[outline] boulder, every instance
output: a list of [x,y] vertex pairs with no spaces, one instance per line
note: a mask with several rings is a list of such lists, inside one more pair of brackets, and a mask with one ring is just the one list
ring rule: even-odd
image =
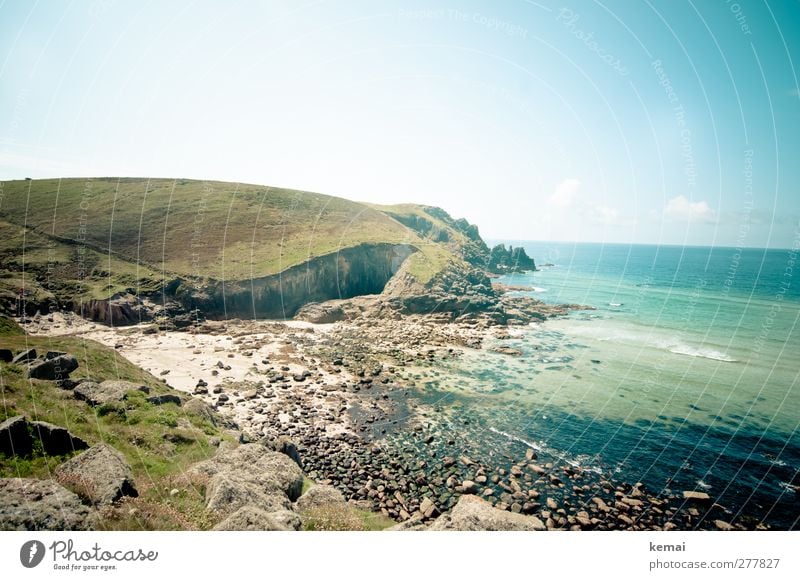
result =
[[30,361],[34,361],[37,357],[37,353],[35,349],[32,348],[19,353],[13,358],[11,362],[15,364],[22,364]]
[[134,484],[131,467],[117,450],[105,444],[99,444],[80,454],[57,467],[55,473],[57,479],[63,483],[69,482],[78,487],[84,492],[88,500],[97,505],[107,505],[115,502],[125,496],[138,497],[138,492]]
[[91,529],[89,508],[82,504],[78,496],[52,480],[10,478],[0,480],[0,530],[33,531],[70,531]]
[[404,521],[387,528],[385,531],[425,531],[429,529],[421,514],[416,513],[408,519]]
[[701,503],[706,503],[711,501],[710,497],[707,493],[703,492],[693,491],[683,491],[683,497],[685,500],[698,502]]
[[236,429],[237,425],[234,421],[223,416],[218,413],[208,404],[198,398],[191,398],[182,405],[184,413],[193,414],[201,417],[209,421],[212,425],[229,429]]
[[172,394],[160,394],[147,397],[146,401],[154,405],[161,405],[169,403],[173,403],[179,406],[182,404],[182,400],[178,395]]
[[49,455],[62,455],[76,451],[87,449],[89,446],[84,440],[71,434],[66,428],[42,421],[35,421],[30,424],[33,430],[33,436],[41,441],[44,452]]
[[68,378],[70,373],[78,368],[78,360],[73,356],[68,354],[60,355],[40,361],[38,360],[29,365],[27,373],[29,378],[47,380],[63,380]]
[[247,444],[236,447],[223,442],[213,458],[191,467],[188,473],[208,477],[206,489],[206,508],[217,513],[230,514],[246,505],[256,507],[266,512],[272,512],[291,508],[291,502],[300,497],[303,484],[303,474],[298,465],[286,455],[270,450],[260,444]]
[[33,440],[30,433],[26,419],[22,416],[14,416],[0,423],[0,453],[10,457],[21,457],[28,456],[32,452]]
[[284,523],[273,518],[271,514],[263,510],[253,506],[248,505],[240,508],[234,512],[213,528],[216,531],[287,531],[295,529],[284,525]]
[[347,502],[343,495],[339,490],[332,486],[319,484],[313,486],[309,489],[296,501],[296,509],[300,512],[326,507],[335,504],[342,506],[348,506]]
[[0,361],[5,362],[11,362],[13,359],[13,352],[9,349],[4,348],[0,349]]
[[281,436],[276,439],[265,438],[260,441],[260,443],[269,449],[285,454],[293,460],[302,470],[303,466],[295,441],[286,436]]
[[427,497],[425,497],[420,504],[419,511],[424,517],[429,519],[437,516],[439,512],[434,502]]
[[432,531],[448,530],[471,531],[526,531],[545,530],[546,526],[539,518],[505,511],[496,508],[486,501],[476,496],[470,495],[463,495],[451,512],[436,519],[428,528]]
[[113,402],[118,402],[124,400],[128,392],[132,390],[138,390],[147,393],[149,392],[149,388],[143,385],[126,381],[114,380],[108,380],[101,383],[90,381],[82,382],[73,389],[73,394],[76,399],[84,401],[92,406],[96,406]]

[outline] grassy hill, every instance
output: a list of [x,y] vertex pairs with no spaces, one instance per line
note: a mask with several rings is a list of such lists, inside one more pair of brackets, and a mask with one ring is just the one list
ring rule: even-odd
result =
[[4,181],[0,201],[0,294],[10,298],[22,287],[42,299],[58,293],[58,298],[104,299],[121,292],[138,293],[156,292],[176,279],[191,280],[197,287],[208,281],[242,282],[272,276],[324,256],[338,255],[342,250],[381,244],[409,246],[413,251],[403,266],[403,274],[422,287],[448,268],[468,266],[465,261],[486,248],[473,226],[453,219],[440,209],[413,205],[386,207],[364,204],[322,194],[244,184],[173,179],[115,178],[70,179]]
[[[139,392],[131,392],[126,402],[91,407],[75,399],[71,391],[57,388],[53,382],[26,378],[23,366],[0,362],[0,422],[17,415],[23,415],[32,421],[45,421],[64,427],[91,445],[104,442],[121,452],[132,467],[141,497],[123,510],[109,510],[99,523],[101,528],[116,529],[206,529],[214,523],[203,509],[203,489],[186,483],[182,478],[187,466],[214,455],[216,448],[210,443],[213,437],[230,439],[230,435],[216,424],[216,416],[210,412],[173,404],[153,405]],[[0,317],[0,345],[15,352],[35,348],[39,352],[58,350],[73,354],[79,360],[79,369],[70,375],[72,379],[91,378],[96,381],[125,380],[148,386],[153,394],[176,393],[159,380],[118,355],[114,350],[90,340],[70,337],[56,338],[24,335],[21,329],[8,319]],[[0,454],[0,477],[16,477],[51,478],[57,465],[68,459],[71,455],[55,456],[37,452],[31,457],[10,457]],[[176,486],[184,490],[179,497],[172,497],[168,491]],[[138,510],[135,516],[127,513],[133,506]]]

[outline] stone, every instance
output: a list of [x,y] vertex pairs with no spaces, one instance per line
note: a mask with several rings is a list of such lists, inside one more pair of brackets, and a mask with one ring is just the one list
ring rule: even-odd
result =
[[686,500],[699,502],[701,503],[710,502],[711,500],[710,496],[706,492],[690,491],[683,491],[683,498]]
[[305,511],[327,507],[336,504],[340,506],[347,506],[347,502],[342,493],[333,486],[317,484],[312,486],[296,501],[295,506],[296,510],[302,514]]
[[450,512],[439,517],[429,526],[430,531],[447,530],[476,531],[537,531],[546,529],[545,524],[537,517],[509,512],[495,508],[488,502],[476,496],[464,495]]
[[251,505],[267,512],[272,512],[292,508],[292,502],[299,498],[303,485],[303,473],[297,464],[286,455],[270,450],[259,444],[246,444],[233,448],[231,444],[223,442],[219,447],[214,457],[189,468],[188,474],[196,474],[208,478],[205,497],[207,510],[223,514],[230,514],[246,505]]
[[42,421],[35,421],[30,423],[33,431],[33,437],[37,438],[41,441],[43,451],[49,455],[62,455],[86,449],[90,446],[84,440],[71,434],[66,428]]
[[528,448],[525,455],[526,459],[526,460],[531,461],[535,460],[537,457],[533,449],[532,448]]
[[182,400],[178,395],[172,394],[162,394],[158,395],[154,395],[146,398],[147,402],[148,402],[154,405],[161,405],[169,403],[173,403],[178,406],[182,406]]
[[718,519],[714,521],[714,523],[716,528],[721,531],[730,531],[734,529],[734,526],[729,523]]
[[420,505],[419,510],[425,518],[431,518],[437,516],[439,512],[435,504],[428,497],[424,497]]
[[96,505],[109,505],[126,496],[137,497],[138,493],[133,480],[132,469],[121,454],[113,448],[104,443],[94,446],[57,467],[55,471],[56,479],[63,483],[70,483],[80,487],[89,501]]
[[50,380],[62,380],[68,378],[70,373],[78,368],[78,362],[75,356],[66,354],[47,359],[31,363],[27,372],[28,377],[33,379]]
[[50,479],[44,480],[12,478],[0,479],[0,531],[74,531],[91,529],[90,514],[89,508],[83,504],[77,495]]
[[287,526],[283,523],[273,518],[271,514],[255,506],[247,505],[238,509],[214,527],[213,530],[218,531],[287,531],[295,529]]
[[0,349],[0,361],[5,362],[10,362],[14,359],[13,352],[9,349],[4,348]]
[[553,498],[549,497],[546,500],[546,504],[549,510],[557,510],[558,508],[558,504]]
[[10,457],[25,457],[31,455],[33,444],[33,440],[30,433],[27,420],[22,415],[12,417],[0,423],[0,453]]
[[477,487],[476,483],[470,480],[465,480],[461,482],[461,486],[464,494],[473,494],[477,492]]
[[281,436],[276,439],[265,438],[261,440],[261,444],[272,450],[285,454],[294,461],[302,470],[303,464],[296,444],[293,440],[286,436]]
[[73,389],[73,396],[78,400],[84,401],[91,406],[98,406],[104,404],[115,402],[119,402],[125,399],[129,391],[138,390],[147,393],[149,392],[149,388],[143,385],[126,381],[114,380],[108,380],[101,383],[90,381],[82,382]]
[[33,361],[37,358],[37,354],[36,350],[32,348],[19,353],[10,361],[14,364],[22,364],[28,362]]

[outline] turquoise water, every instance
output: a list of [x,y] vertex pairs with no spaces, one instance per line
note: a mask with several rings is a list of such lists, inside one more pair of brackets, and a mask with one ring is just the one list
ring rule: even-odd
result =
[[469,437],[484,437],[487,449],[503,437],[513,444],[526,443],[626,482],[644,481],[652,490],[704,489],[725,509],[730,519],[760,520],[779,530],[798,528],[800,469],[800,275],[796,252],[782,250],[531,243],[522,243],[541,271],[505,276],[498,281],[526,288],[517,292],[552,303],[579,303],[596,308],[513,332],[512,339],[489,341],[486,347],[501,345],[516,347],[524,353],[519,357],[470,350],[429,385],[429,396],[447,398],[460,413],[477,413],[481,428]]

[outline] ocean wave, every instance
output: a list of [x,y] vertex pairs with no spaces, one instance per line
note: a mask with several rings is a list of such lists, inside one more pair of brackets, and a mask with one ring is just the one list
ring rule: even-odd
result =
[[504,437],[508,439],[522,444],[535,450],[555,457],[574,467],[598,474],[603,474],[599,468],[592,466],[586,466],[577,460],[569,458],[563,454],[556,451],[544,445],[528,441],[525,439],[508,433],[493,427],[489,427],[490,431],[496,434]]
[[581,337],[607,342],[646,346],[667,350],[675,354],[732,363],[739,361],[726,353],[709,347],[696,347],[682,342],[675,336],[660,336],[651,332],[639,331],[610,324],[585,324],[580,326],[572,326],[565,332],[574,336]]
[[725,353],[713,349],[692,347],[687,345],[680,344],[669,348],[671,353],[694,357],[703,358],[725,362],[738,362],[737,359],[731,357]]

